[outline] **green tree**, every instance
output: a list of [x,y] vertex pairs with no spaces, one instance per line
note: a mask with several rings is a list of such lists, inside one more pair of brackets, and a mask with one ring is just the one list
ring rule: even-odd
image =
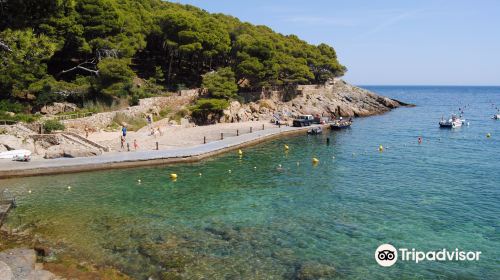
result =
[[132,80],[135,74],[128,66],[130,60],[124,59],[105,58],[98,65],[97,90],[109,96],[123,96],[127,95],[127,90],[131,88]]
[[47,76],[47,60],[55,53],[56,45],[46,35],[37,35],[31,30],[12,30],[8,29],[0,33],[0,40],[7,48],[0,48],[0,52],[2,56],[0,63],[0,98],[9,98],[13,97],[24,98],[28,98],[26,90],[30,84],[35,82]]
[[210,95],[215,98],[220,98],[229,99],[235,97],[237,92],[238,88],[235,81],[235,77],[233,71],[229,67],[217,69],[218,71],[205,74],[203,77],[202,87],[207,89]]

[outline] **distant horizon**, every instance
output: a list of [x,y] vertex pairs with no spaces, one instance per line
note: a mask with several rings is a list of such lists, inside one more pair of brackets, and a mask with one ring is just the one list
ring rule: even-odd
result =
[[237,17],[243,21],[258,25],[265,25],[282,34],[294,34],[312,44],[327,43],[335,48],[340,62],[349,69],[343,79],[353,84],[415,85],[492,86],[500,85],[500,77],[497,73],[500,62],[500,37],[493,35],[497,33],[496,26],[500,26],[500,3],[493,0],[485,0],[474,2],[462,0],[414,1],[380,0],[376,2],[363,0],[347,1],[315,0],[306,2],[297,0],[278,0],[274,1],[252,0],[251,5],[230,0],[209,1],[195,0],[170,0],[177,3],[193,5],[213,13],[222,13]]
[[500,87],[500,85],[475,85],[455,84],[456,85],[446,84],[356,84],[352,83],[352,84],[360,87],[363,86],[384,86],[388,87],[392,86],[396,87],[396,86],[417,87]]

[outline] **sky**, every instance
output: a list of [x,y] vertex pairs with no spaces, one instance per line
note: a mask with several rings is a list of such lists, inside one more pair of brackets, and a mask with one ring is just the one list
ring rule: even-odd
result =
[[357,85],[500,85],[500,0],[366,0],[248,0],[244,1],[226,0],[175,0],[180,3],[194,5],[210,12],[230,14],[244,21],[261,25],[265,25],[282,34],[295,34],[312,44],[327,43],[336,49],[340,62],[349,69],[344,79]]

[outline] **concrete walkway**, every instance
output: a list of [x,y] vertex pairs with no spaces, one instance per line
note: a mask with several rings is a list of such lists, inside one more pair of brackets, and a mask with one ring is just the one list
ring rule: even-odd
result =
[[257,144],[264,141],[287,135],[304,133],[312,127],[303,127],[299,128],[283,126],[280,128],[276,127],[251,133],[233,137],[193,147],[181,148],[173,150],[160,150],[129,152],[120,152],[106,153],[100,156],[81,158],[62,158],[46,160],[42,159],[29,162],[16,162],[8,160],[0,160],[0,178],[43,175],[111,169],[155,165],[179,163],[194,162],[208,157],[244,147]]

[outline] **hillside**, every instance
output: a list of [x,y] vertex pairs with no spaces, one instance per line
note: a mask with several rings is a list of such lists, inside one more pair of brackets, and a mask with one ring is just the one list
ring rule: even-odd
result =
[[244,92],[259,90],[263,87],[287,87],[299,84],[320,84],[334,77],[342,76],[347,69],[339,63],[334,48],[325,44],[314,46],[293,35],[286,36],[275,32],[268,27],[253,25],[223,14],[211,14],[196,7],[153,0],[26,0],[26,1],[1,1],[0,18],[0,111],[9,111],[17,114],[35,112],[45,105],[54,102],[69,101],[83,107],[90,101],[98,100],[110,104],[124,98],[131,104],[136,104],[138,99],[181,89],[203,86],[209,89],[211,97],[224,100],[239,99],[238,95]]

